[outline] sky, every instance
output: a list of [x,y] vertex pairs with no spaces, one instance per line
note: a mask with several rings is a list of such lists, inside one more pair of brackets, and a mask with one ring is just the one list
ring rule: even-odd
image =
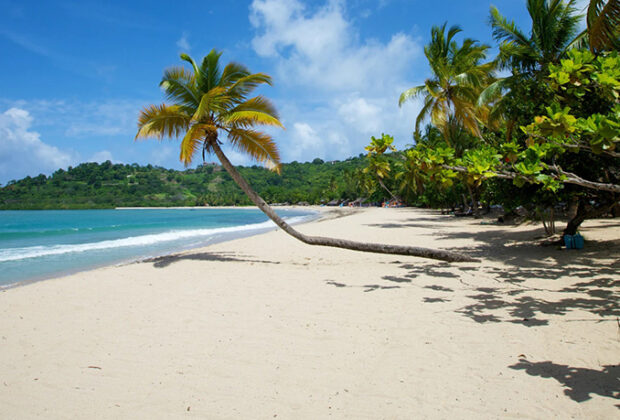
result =
[[[272,100],[286,129],[267,129],[277,142],[283,162],[344,159],[361,154],[373,135],[392,134],[399,149],[412,143],[412,132],[420,103],[411,101],[399,109],[398,96],[407,88],[421,84],[430,74],[423,50],[433,25],[459,25],[463,30],[458,41],[466,37],[482,41],[497,50],[488,21],[491,3],[528,33],[530,26],[524,0],[435,0],[241,0],[189,2],[149,1],[62,1],[0,0],[0,58],[0,184],[27,176],[34,176],[86,162],[140,163],[180,169],[178,140],[135,140],[137,114],[145,105],[165,102],[159,84],[164,68],[183,64],[178,55],[184,51],[199,60],[213,48],[223,51],[222,62],[242,62],[253,72],[264,72],[272,75],[275,85],[257,90]],[[225,149],[234,164],[253,165],[252,161],[235,150]]]

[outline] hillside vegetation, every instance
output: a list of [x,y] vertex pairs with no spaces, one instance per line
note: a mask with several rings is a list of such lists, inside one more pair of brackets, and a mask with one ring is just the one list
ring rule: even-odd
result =
[[[42,174],[36,177],[27,177],[18,181],[11,181],[0,189],[0,209],[64,209],[109,208],[129,206],[191,206],[214,205],[250,205],[250,201],[219,165],[207,163],[196,168],[179,171],[150,165],[144,166],[137,165],[113,164],[108,161],[103,163],[84,163],[67,170],[60,169],[48,177]],[[365,164],[364,158],[358,157],[342,161],[324,162],[320,159],[305,163],[294,162],[283,165],[281,176],[260,166],[238,167],[239,171],[269,203],[291,203],[306,202],[310,204],[318,204],[336,199],[356,199],[359,195],[355,173]]]

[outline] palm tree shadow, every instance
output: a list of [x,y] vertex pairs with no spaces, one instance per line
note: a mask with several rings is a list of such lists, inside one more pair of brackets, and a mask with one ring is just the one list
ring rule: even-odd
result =
[[243,262],[267,264],[280,264],[280,262],[254,259],[250,257],[240,255],[233,253],[217,253],[200,252],[196,253],[176,254],[157,257],[144,260],[144,262],[152,262],[154,267],[159,268],[164,268],[174,263],[185,260],[206,261],[229,262]]
[[591,399],[591,394],[593,394],[616,399],[620,399],[620,365],[604,365],[600,371],[592,369],[572,367],[567,365],[556,364],[550,361],[538,362],[531,362],[525,359],[520,359],[519,362],[508,367],[515,370],[523,370],[528,374],[532,376],[539,376],[545,378],[552,378],[556,380],[565,387],[564,394],[573,400],[580,403]]

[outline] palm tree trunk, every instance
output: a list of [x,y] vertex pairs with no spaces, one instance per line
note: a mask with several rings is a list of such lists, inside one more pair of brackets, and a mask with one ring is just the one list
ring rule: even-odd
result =
[[477,260],[471,257],[458,253],[448,251],[398,245],[392,245],[358,242],[332,238],[305,235],[297,231],[282,219],[251,187],[231,163],[220,148],[216,141],[211,144],[212,149],[220,161],[222,165],[241,189],[245,192],[252,202],[278,226],[288,234],[305,243],[310,245],[327,246],[365,252],[415,256],[452,262],[471,262]]
[[384,190],[388,192],[388,193],[392,198],[393,199],[399,202],[402,202],[402,200],[398,197],[393,194],[387,187],[383,182],[380,177],[377,177],[377,179],[380,185]]

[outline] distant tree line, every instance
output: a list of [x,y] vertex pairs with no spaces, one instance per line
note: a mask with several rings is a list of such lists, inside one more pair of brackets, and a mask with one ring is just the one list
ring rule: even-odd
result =
[[[79,209],[151,206],[189,206],[250,205],[250,201],[229,176],[219,165],[206,163],[194,169],[181,171],[149,165],[143,166],[136,164],[115,164],[107,161],[103,163],[84,163],[66,170],[59,169],[50,176],[42,175],[10,181],[0,189],[0,209]],[[334,201],[352,200],[368,195],[359,183],[366,158],[361,156],[341,161],[325,162],[319,159],[304,163],[294,162],[282,164],[281,176],[260,166],[236,167],[269,203],[298,203],[319,204]],[[375,199],[380,201],[384,198],[377,194]]]

